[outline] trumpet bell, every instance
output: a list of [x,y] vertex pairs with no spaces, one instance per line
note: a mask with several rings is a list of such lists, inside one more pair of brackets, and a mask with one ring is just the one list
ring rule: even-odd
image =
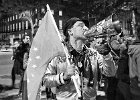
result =
[[112,29],[117,30],[115,31],[120,33],[121,31],[121,25],[119,20],[118,19],[117,15],[115,14],[111,14],[113,15],[109,16],[105,19],[99,22],[95,25],[93,25],[87,32],[86,31],[84,35],[87,37],[93,37],[98,35],[103,34],[108,30],[106,29]]

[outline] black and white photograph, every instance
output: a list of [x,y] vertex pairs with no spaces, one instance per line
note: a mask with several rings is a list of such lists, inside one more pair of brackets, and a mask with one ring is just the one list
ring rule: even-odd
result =
[[0,0],[0,100],[140,100],[140,0]]

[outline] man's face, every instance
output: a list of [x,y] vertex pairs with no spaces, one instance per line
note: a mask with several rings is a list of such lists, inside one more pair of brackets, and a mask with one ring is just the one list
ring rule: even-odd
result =
[[25,36],[24,43],[30,43],[30,37],[29,36]]
[[77,39],[81,39],[85,40],[86,38],[84,34],[88,29],[87,25],[86,27],[85,24],[81,21],[77,21],[70,30],[71,32],[73,37]]

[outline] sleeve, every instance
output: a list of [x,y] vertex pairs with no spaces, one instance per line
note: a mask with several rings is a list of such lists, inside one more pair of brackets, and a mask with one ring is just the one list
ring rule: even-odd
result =
[[56,71],[59,69],[57,68],[62,67],[60,66],[58,67],[58,63],[63,63],[61,65],[65,66],[67,65],[63,62],[64,63],[60,62],[59,62],[57,57],[55,58],[51,61],[47,67],[46,72],[43,78],[43,84],[47,87],[54,87],[65,84],[64,80],[63,79],[63,74],[65,73],[61,72],[59,73]]
[[18,51],[17,48],[14,48],[13,51],[13,59],[16,59],[17,51]]
[[23,68],[26,69],[27,67],[28,60],[29,56],[29,53],[27,52],[24,53],[23,64]]

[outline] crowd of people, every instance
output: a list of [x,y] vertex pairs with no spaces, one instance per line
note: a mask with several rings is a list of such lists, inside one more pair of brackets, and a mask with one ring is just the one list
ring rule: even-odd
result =
[[[104,79],[106,86],[105,92],[108,100],[139,100],[140,98],[140,42],[139,27],[137,27],[137,37],[135,40],[132,38],[128,40],[122,32],[122,31],[115,30],[115,34],[107,38],[96,38],[91,42],[87,42],[87,37],[83,34],[89,30],[89,22],[75,17],[73,17],[66,22],[63,28],[63,33],[65,37],[64,41],[64,45],[67,47],[70,58],[66,58],[66,55],[60,55],[52,59],[52,60],[47,67],[45,74],[43,78],[42,83],[46,88],[46,94],[48,99],[52,98],[52,100],[96,100],[98,90],[100,85],[99,83]],[[19,94],[26,94],[27,83],[22,80],[26,79],[26,70],[29,54],[30,45],[29,36],[25,36],[22,43],[16,46],[13,55],[12,59],[14,60],[14,65],[12,71],[12,85],[14,88],[15,80],[15,74],[21,75],[21,80],[20,85]],[[71,77],[75,75],[77,84],[74,83]],[[28,100],[23,95],[23,100]],[[77,85],[78,86],[78,90],[74,87]],[[80,95],[78,92],[76,91],[80,91]],[[69,64],[67,61],[69,59]]]

